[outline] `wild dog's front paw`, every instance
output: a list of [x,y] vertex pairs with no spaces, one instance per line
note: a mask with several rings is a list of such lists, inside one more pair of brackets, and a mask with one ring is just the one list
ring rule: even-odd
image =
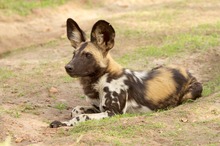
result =
[[52,121],[54,122],[50,123],[50,128],[57,128],[62,126],[66,126],[68,125],[59,121]]

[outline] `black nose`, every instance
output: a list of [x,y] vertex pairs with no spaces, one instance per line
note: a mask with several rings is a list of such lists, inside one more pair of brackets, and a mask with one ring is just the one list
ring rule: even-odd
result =
[[66,71],[69,72],[73,71],[73,67],[71,65],[67,64],[65,67]]

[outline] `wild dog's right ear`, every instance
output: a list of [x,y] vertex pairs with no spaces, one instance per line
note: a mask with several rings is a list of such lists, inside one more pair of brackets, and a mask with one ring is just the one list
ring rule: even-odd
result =
[[73,19],[69,18],[68,18],[66,22],[67,30],[67,36],[70,41],[72,46],[75,48],[77,48],[79,46],[81,42],[85,42],[86,40],[85,33],[82,31],[78,25]]
[[94,25],[92,29],[91,36],[91,42],[92,42],[98,46],[101,50],[104,56],[105,55],[106,55],[111,48],[112,50],[112,48],[114,45],[115,32],[113,28],[107,21],[103,20],[98,20],[100,21],[97,21]]

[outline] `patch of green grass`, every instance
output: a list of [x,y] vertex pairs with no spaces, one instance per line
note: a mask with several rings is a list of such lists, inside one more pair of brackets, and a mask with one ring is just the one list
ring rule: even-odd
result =
[[72,83],[75,79],[69,76],[70,75],[64,75],[66,76],[62,76],[62,79],[64,83]]
[[7,110],[4,112],[15,118],[20,118],[21,114],[19,111],[13,110]]
[[126,37],[145,37],[146,38],[147,37],[147,33],[143,30],[137,29],[117,29],[119,30],[118,33],[121,34],[122,34]]
[[200,31],[200,32],[208,34],[213,32],[214,29],[216,31],[214,31],[216,34],[219,33],[220,29],[219,31],[220,27],[220,22],[218,21],[217,23],[213,24],[202,24],[198,26],[198,28]]
[[21,92],[16,96],[21,97],[25,96],[25,93],[23,92]]
[[[43,44],[40,44],[41,47],[45,48],[50,47],[54,47],[58,45],[59,43],[60,42],[56,40],[53,40],[49,41]],[[62,41],[62,40],[61,39],[61,41]],[[35,46],[35,48],[36,48],[36,47]]]
[[[54,47],[62,41],[63,40],[51,40],[42,44],[37,44],[31,45],[27,47],[17,48],[15,50],[11,51],[7,51],[4,53],[0,54],[0,59],[3,58],[5,58],[9,56],[18,54],[24,52],[33,51],[37,51],[35,50],[39,49],[39,47],[45,48],[50,47]],[[27,65],[27,62],[24,62],[21,64],[26,65]]]
[[[94,132],[101,133],[106,136],[111,136],[119,138],[130,138],[135,137],[137,133],[143,133],[147,130],[145,129],[159,129],[164,127],[163,123],[157,122],[146,122],[148,123],[142,122],[144,123],[139,122],[135,124],[129,122],[130,120],[131,122],[133,117],[137,117],[137,114],[125,114],[123,115],[117,115],[113,117],[100,120],[93,120],[80,123],[73,128],[70,132],[73,134],[79,135],[84,134],[90,132]],[[148,114],[145,115],[148,116]],[[144,117],[143,120],[145,120]]]
[[11,70],[7,68],[0,68],[0,81],[2,81],[6,80],[15,76],[14,72]]
[[59,111],[63,110],[67,108],[67,104],[62,102],[58,102],[60,103],[56,103],[56,105],[54,107],[59,110],[61,110]]
[[203,96],[207,96],[215,92],[220,91],[220,76],[218,76],[212,80],[209,81],[203,84],[203,93],[202,91]]
[[0,116],[3,114],[7,114],[14,118],[20,118],[21,114],[19,110],[17,109],[5,109],[2,107],[0,107]]
[[54,94],[50,94],[49,97],[53,99],[57,99],[57,98]]
[[115,139],[112,141],[113,145],[118,146],[123,146],[123,144],[119,139]]
[[86,96],[85,95],[81,95],[80,98],[82,99],[86,99]]
[[24,104],[26,105],[22,105],[21,108],[21,112],[28,112],[36,109],[34,105],[32,104]]
[[0,0],[0,10],[6,13],[7,14],[11,14],[15,13],[20,15],[25,16],[31,13],[32,10],[37,8],[52,7],[56,6],[61,5],[68,1],[68,0],[36,0],[4,0]]
[[179,135],[178,131],[167,131],[161,134],[161,135],[165,137],[175,137]]
[[178,16],[180,13],[181,12],[177,9],[171,9],[167,8],[169,9],[164,9],[162,12],[161,10],[159,11],[154,13],[151,17],[152,17],[151,20],[153,21],[166,23],[170,23],[171,21],[175,21],[175,20]]
[[130,24],[135,22],[137,24],[149,22],[150,23],[156,23],[160,22],[165,23],[170,23],[171,21],[175,21],[179,14],[181,14],[181,11],[179,9],[175,9],[165,8],[165,6],[163,10],[159,9],[154,9],[152,14],[148,6],[146,10],[144,6],[144,9],[137,9],[134,11],[127,12],[117,16],[112,19],[117,21],[123,19],[124,22],[128,22],[130,23],[126,23],[131,27],[135,26],[136,28],[140,28],[140,26],[132,25]]
[[[59,129],[58,131],[58,135],[61,136],[69,136],[71,134],[69,132],[64,129]],[[49,123],[48,122],[48,124],[49,124]]]
[[[169,36],[162,38],[162,39],[160,44],[153,44],[140,47],[136,48],[134,51],[124,55],[118,59],[119,62],[126,65],[128,63],[133,61],[131,60],[136,60],[140,58],[153,57],[171,57],[177,54],[184,53],[189,53],[195,51],[205,51],[209,48],[211,48],[220,45],[220,35],[219,30],[220,26],[220,22],[215,23],[217,24],[205,24],[191,29],[191,31],[182,33],[175,35]],[[138,31],[136,31],[131,30],[127,32],[132,32],[132,34],[136,34],[138,35],[142,33]]]

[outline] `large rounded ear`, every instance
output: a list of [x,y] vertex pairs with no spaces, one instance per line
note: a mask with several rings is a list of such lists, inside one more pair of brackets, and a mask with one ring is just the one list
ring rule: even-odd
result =
[[91,42],[92,42],[98,46],[100,48],[104,55],[106,55],[108,52],[114,45],[115,32],[113,28],[109,23],[104,20],[100,20],[96,22],[93,27],[91,33]]
[[82,31],[78,25],[73,19],[69,18],[68,18],[66,22],[67,30],[67,36],[71,43],[74,48],[77,48],[80,44],[82,42],[86,41],[85,33]]

